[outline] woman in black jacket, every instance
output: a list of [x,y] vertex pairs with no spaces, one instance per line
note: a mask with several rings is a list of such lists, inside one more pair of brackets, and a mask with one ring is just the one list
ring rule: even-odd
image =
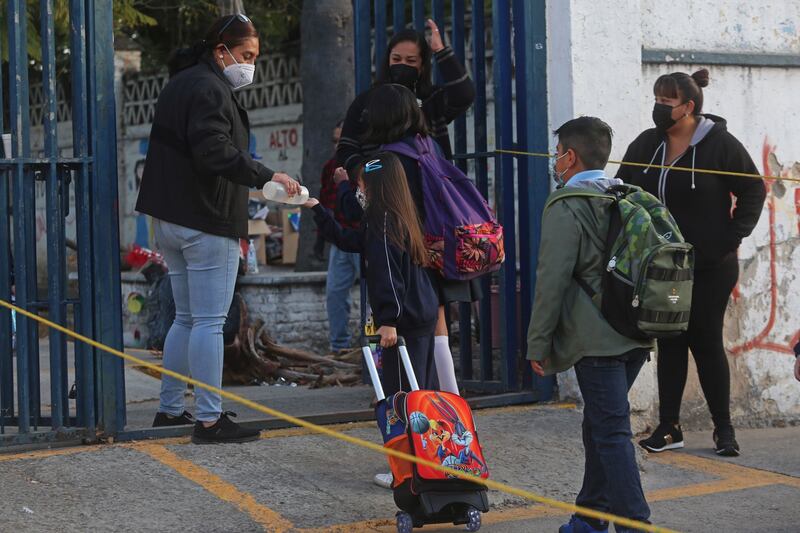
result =
[[[654,86],[655,102],[653,118],[656,127],[645,131],[629,146],[623,161],[649,165],[645,167],[622,165],[616,176],[654,194],[670,209],[686,239],[695,249],[694,287],[689,328],[682,336],[658,340],[659,425],[651,436],[639,443],[651,453],[683,447],[683,436],[679,422],[680,406],[687,376],[689,349],[695,360],[701,385],[714,421],[714,449],[718,455],[738,456],[739,448],[730,419],[730,374],[722,336],[723,320],[729,297],[738,279],[738,260],[736,252],[742,240],[752,232],[760,216],[766,193],[762,179],[720,175],[706,172],[718,170],[754,174],[759,173],[744,147],[727,129],[725,119],[709,114],[701,114],[703,102],[702,88],[708,85],[708,71],[703,69],[693,74],[675,73],[659,76]],[[692,170],[676,170],[671,167],[684,167]],[[734,210],[731,196],[736,198]]]
[[[299,184],[286,174],[276,173],[253,160],[248,151],[250,133],[247,113],[237,102],[232,91],[252,83],[259,46],[258,32],[246,16],[239,14],[220,18],[212,26],[204,39],[192,49],[179,52],[169,66],[173,76],[159,95],[136,210],[152,216],[156,242],[167,263],[176,307],[175,320],[166,338],[163,357],[165,368],[184,374],[216,387],[221,387],[223,360],[222,328],[231,302],[239,263],[239,238],[247,238],[247,204],[249,187],[261,188],[269,179],[283,184],[290,196],[299,192]],[[243,442],[256,439],[259,432],[244,429],[229,419],[231,413],[223,412],[219,394],[196,388],[196,421],[192,439],[194,443]],[[192,423],[193,417],[183,409],[185,384],[163,375],[160,406],[153,425],[166,426]]]
[[[453,157],[447,127],[454,119],[463,114],[473,103],[475,96],[474,86],[463,65],[458,61],[452,48],[445,45],[439,30],[433,20],[428,20],[427,25],[431,32],[430,44],[422,34],[412,29],[403,29],[390,40],[374,87],[358,95],[348,109],[336,155],[340,165],[346,168],[353,183],[355,179],[353,171],[371,153],[379,149],[376,144],[363,141],[368,123],[367,110],[371,95],[375,87],[391,83],[403,85],[411,90],[418,100],[432,137],[437,142],[448,159]],[[436,61],[444,83],[440,86],[433,85],[431,80],[432,66],[432,54]]]

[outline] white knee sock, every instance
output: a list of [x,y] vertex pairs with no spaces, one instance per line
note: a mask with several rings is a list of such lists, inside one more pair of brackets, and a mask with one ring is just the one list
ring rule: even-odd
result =
[[435,336],[434,352],[435,362],[438,376],[440,388],[443,391],[459,394],[452,355],[450,349],[448,336]]

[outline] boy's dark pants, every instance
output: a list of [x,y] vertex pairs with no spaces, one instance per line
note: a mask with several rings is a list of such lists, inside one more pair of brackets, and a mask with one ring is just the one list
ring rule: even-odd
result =
[[[438,390],[438,377],[435,366],[434,353],[434,334],[417,337],[404,337],[409,355],[420,389],[425,390]],[[382,383],[384,392],[387,397],[401,390],[407,392],[411,390],[406,374],[403,368],[397,346],[382,351]]]
[[[575,366],[578,383],[584,400],[583,439],[585,450],[585,469],[583,485],[576,501],[578,505],[636,520],[647,521],[650,513],[641,485],[632,438],[628,393],[648,355],[648,350],[636,349],[619,356],[595,357],[584,357]],[[600,530],[601,523],[587,518],[582,519]]]

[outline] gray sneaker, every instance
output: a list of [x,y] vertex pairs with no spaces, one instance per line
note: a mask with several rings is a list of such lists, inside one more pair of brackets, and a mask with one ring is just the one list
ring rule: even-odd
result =
[[386,489],[392,489],[393,477],[392,473],[379,473],[374,476],[373,480],[374,484]]

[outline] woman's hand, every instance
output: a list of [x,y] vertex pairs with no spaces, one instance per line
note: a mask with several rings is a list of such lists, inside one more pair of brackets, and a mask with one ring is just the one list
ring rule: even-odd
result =
[[284,187],[287,193],[290,197],[294,196],[300,193],[300,186],[299,182],[292,178],[288,175],[284,173],[278,172],[273,175],[271,182],[272,181],[279,183]]
[[378,329],[377,334],[380,335],[381,339],[380,345],[384,348],[389,348],[397,344],[397,332],[396,328],[388,326],[382,326]]
[[334,172],[334,176],[333,177],[334,183],[338,186],[340,183],[349,179],[347,172],[343,167],[337,167]]
[[431,48],[434,53],[438,52],[445,48],[442,37],[439,30],[437,25],[432,19],[428,19],[426,25],[430,30],[431,34],[428,40]]
[[319,204],[319,201],[315,198],[309,198],[307,202],[305,202],[304,207],[311,209],[312,208]]

